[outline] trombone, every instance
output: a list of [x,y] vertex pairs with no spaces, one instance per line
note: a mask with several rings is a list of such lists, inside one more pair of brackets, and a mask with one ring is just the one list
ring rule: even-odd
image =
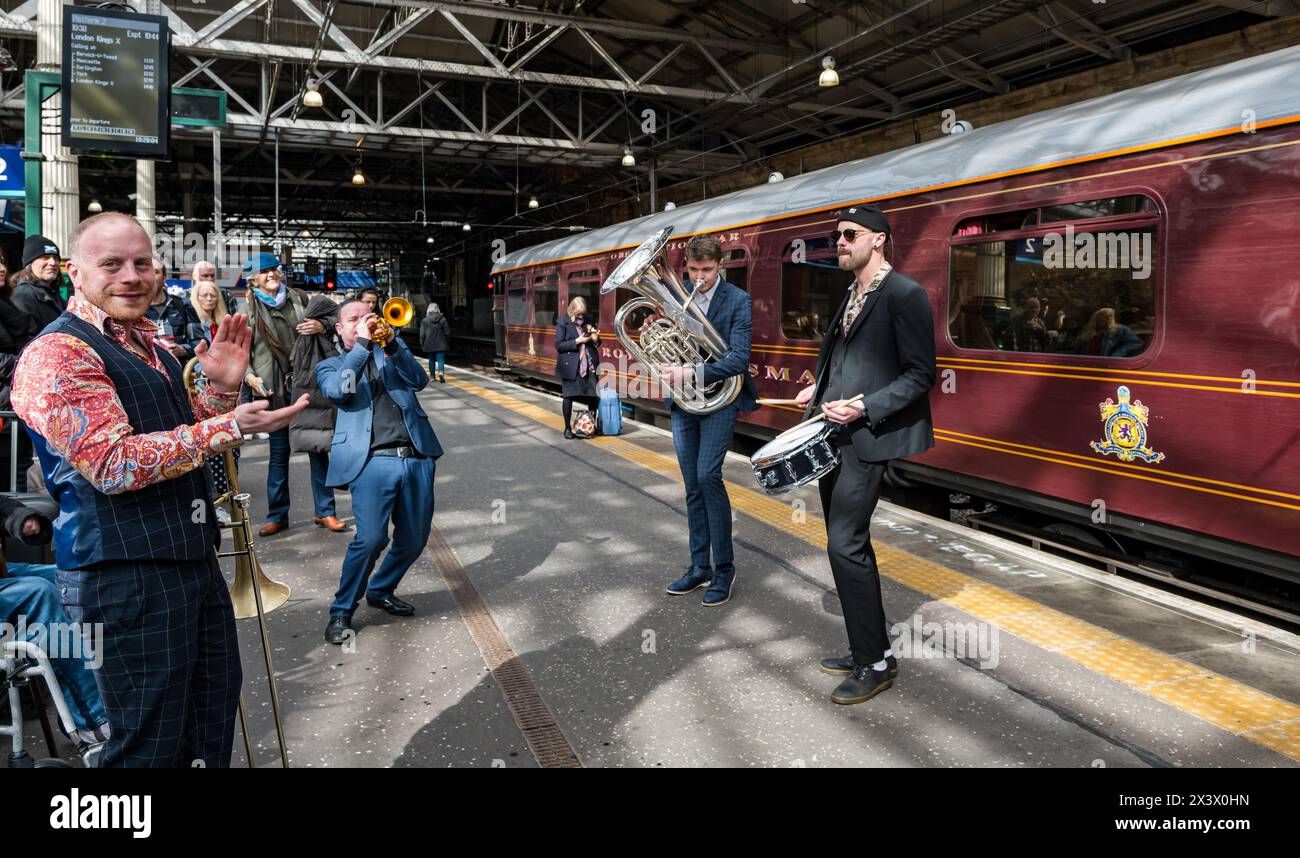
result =
[[[283,768],[289,767],[275,673],[266,622],[266,614],[284,604],[290,596],[290,589],[286,584],[271,580],[264,572],[256,555],[249,516],[250,495],[240,491],[233,449],[224,451],[224,463],[230,490],[216,499],[213,506],[228,503],[232,523],[218,525],[232,530],[235,549],[227,552],[215,551],[217,558],[234,557],[236,576],[230,594],[236,620],[257,616],[267,672],[273,715]],[[244,698],[242,690],[239,699],[239,714],[247,760],[250,768],[255,768]],[[182,382],[187,390],[197,390],[198,357],[194,357],[185,365]]]

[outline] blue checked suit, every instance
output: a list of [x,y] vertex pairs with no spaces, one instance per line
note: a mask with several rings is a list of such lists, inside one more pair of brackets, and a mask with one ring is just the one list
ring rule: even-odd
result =
[[734,570],[731,507],[722,476],[722,464],[729,447],[738,413],[757,409],[756,391],[749,373],[752,320],[752,301],[749,295],[731,283],[720,279],[707,311],[708,320],[728,344],[728,351],[719,360],[696,367],[700,383],[708,385],[735,375],[743,375],[744,383],[737,400],[727,407],[708,415],[694,415],[674,406],[671,410],[672,429],[677,456],[685,487],[692,567],[701,570],[728,573]]

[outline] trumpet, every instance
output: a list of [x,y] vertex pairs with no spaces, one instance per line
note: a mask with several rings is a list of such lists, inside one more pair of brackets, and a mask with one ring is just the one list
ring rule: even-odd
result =
[[[698,282],[689,293],[663,257],[663,250],[673,230],[671,226],[658,231],[624,259],[605,281],[600,290],[602,295],[620,288],[630,289],[638,295],[625,303],[614,316],[614,332],[622,345],[647,371],[655,384],[659,383],[657,365],[662,364],[696,364],[704,357],[714,361],[725,355],[730,348],[695,302]],[[674,404],[689,413],[701,415],[715,412],[731,404],[741,392],[742,379],[737,375],[707,386],[674,385],[670,388]],[[636,332],[629,329],[627,321],[639,309],[650,309],[660,315]]]
[[[283,769],[289,767],[275,674],[266,622],[266,614],[285,603],[291,592],[287,584],[271,580],[264,572],[256,555],[249,516],[250,495],[240,491],[233,449],[224,451],[224,462],[230,490],[215,501],[213,506],[228,503],[232,523],[220,526],[232,529],[235,550],[227,552],[215,551],[217,558],[235,557],[235,580],[230,589],[234,615],[237,620],[257,616],[266,667],[274,721]],[[244,699],[241,691],[239,702],[239,713],[247,760],[250,768],[255,768]],[[199,360],[196,356],[185,365],[183,373],[183,384],[187,390],[196,390]]]
[[378,317],[370,322],[369,331],[369,338],[373,344],[383,347],[396,336],[396,330],[409,324],[414,315],[414,308],[410,301],[401,297],[395,296],[388,299],[384,304]]

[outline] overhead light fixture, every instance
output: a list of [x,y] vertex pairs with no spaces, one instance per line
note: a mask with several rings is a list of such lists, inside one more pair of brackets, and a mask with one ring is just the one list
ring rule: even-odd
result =
[[434,242],[434,237],[431,235],[426,238],[426,243],[429,244],[433,244]]
[[621,162],[621,166],[630,168],[636,165],[636,160],[630,147],[625,148]]
[[308,229],[304,228],[300,233],[300,237],[305,239],[309,239],[313,236]]
[[319,90],[318,84],[314,82],[309,82],[303,96],[302,101],[303,107],[314,108],[318,108],[323,107],[323,98]]
[[92,214],[97,214],[103,212],[103,207],[97,199],[92,199],[87,208],[88,212]]
[[823,59],[822,64],[823,70],[819,77],[818,83],[820,87],[833,87],[839,85],[840,79],[838,74],[835,69],[835,60],[829,55]]
[[676,209],[676,204],[670,201],[666,203],[664,207],[664,211],[671,211]]
[[531,196],[528,203],[528,209],[537,209],[539,206],[539,202],[536,196]]
[[356,186],[362,186],[366,184],[366,178],[361,169],[360,164],[358,164],[355,169],[354,174],[351,180],[352,184]]
[[462,231],[467,233],[471,231],[472,226],[467,222],[462,225]]
[[780,171],[774,171],[769,174],[767,181],[769,184],[776,183],[783,181],[785,177]]

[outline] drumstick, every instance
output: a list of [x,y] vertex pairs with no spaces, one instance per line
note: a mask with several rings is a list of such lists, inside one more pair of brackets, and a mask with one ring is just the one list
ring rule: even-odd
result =
[[[811,418],[802,422],[791,428],[796,429],[824,419],[826,415],[824,412],[820,412]],[[840,405],[845,406],[856,403],[864,399],[864,394],[860,394],[850,399],[845,401]]]
[[795,405],[799,403],[796,399],[780,399],[760,398],[756,400],[758,405]]

